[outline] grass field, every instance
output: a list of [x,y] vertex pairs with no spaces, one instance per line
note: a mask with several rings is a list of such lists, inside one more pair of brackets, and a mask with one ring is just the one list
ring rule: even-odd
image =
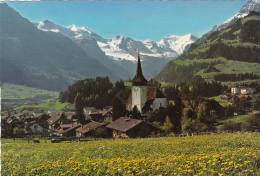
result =
[[260,175],[260,133],[234,133],[232,134],[215,134],[202,136],[184,137],[173,137],[141,139],[109,140],[103,140],[84,142],[60,143],[54,144],[42,141],[38,144],[29,143],[21,140],[2,140],[2,175],[59,175],[141,175],[221,175]]
[[38,111],[36,110],[52,111],[61,111],[65,109],[67,108],[65,107],[67,107],[71,108],[69,103],[62,103],[56,100],[57,101],[49,101],[34,105],[33,104],[29,105],[23,105],[16,108],[16,110],[20,111],[21,110],[31,110]]
[[[253,73],[258,76],[260,76],[260,64],[258,63],[252,63],[232,60],[228,60],[224,58],[220,57],[216,58],[204,59],[193,59],[195,60],[182,59],[184,60],[178,59],[170,62],[172,63],[167,65],[165,71],[164,69],[158,77],[160,81],[168,83],[169,82],[181,82],[190,80],[191,77],[195,75],[200,76],[205,79],[209,81],[210,81],[214,80],[214,76],[222,74],[238,74]],[[221,82],[229,85],[231,84],[240,83],[242,83],[259,82],[260,80],[258,79],[251,80],[246,80],[233,82],[229,81]],[[205,72],[206,71],[209,65],[214,66],[214,68],[218,70],[219,71]]]
[[59,97],[58,96],[58,92],[44,90],[30,87],[18,85],[4,83],[1,85],[2,93],[2,99],[24,99],[36,97],[40,97],[51,98],[51,99]]

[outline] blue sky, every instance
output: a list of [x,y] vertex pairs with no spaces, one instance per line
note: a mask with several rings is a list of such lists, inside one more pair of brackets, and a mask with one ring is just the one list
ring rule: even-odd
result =
[[118,34],[128,36],[137,39],[149,39],[158,40],[169,35],[181,35],[189,33],[199,36],[211,29],[215,24],[220,24],[235,14],[245,2],[245,0],[170,0],[165,2],[154,0],[149,1],[149,0],[140,1],[136,0],[110,1],[102,1],[70,1],[60,2],[56,1],[34,2],[13,2],[8,4],[20,12],[25,17],[33,21],[38,21],[47,19],[59,24],[66,25],[74,24],[87,27],[91,30],[107,38],[110,38]]

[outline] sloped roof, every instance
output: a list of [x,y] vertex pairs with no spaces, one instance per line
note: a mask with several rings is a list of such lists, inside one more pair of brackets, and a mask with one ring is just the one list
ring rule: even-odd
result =
[[142,70],[140,58],[139,52],[138,54],[138,60],[136,74],[132,81],[132,82],[134,86],[138,86],[147,85],[147,81],[144,76]]
[[111,129],[117,130],[119,131],[126,132],[138,125],[142,123],[143,121],[143,120],[128,118],[130,117],[120,117],[120,118],[112,122],[105,127],[107,127]]
[[47,121],[50,126],[51,125],[58,121],[61,117],[63,113],[61,112],[54,112],[49,115],[51,116]]
[[73,126],[69,128],[64,130],[62,129],[55,131],[61,134],[64,134],[72,130],[76,129],[80,127],[80,124],[77,124],[73,125]]
[[76,131],[80,131],[79,132],[84,134],[89,132],[93,130],[102,126],[104,126],[104,124],[93,121],[92,121],[88,123],[79,128],[76,129]]

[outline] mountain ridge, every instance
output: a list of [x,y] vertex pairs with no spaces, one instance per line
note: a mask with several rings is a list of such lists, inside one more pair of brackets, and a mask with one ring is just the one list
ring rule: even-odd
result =
[[236,19],[236,21],[232,21],[227,25],[224,28],[208,33],[191,45],[190,49],[185,52],[176,60],[169,63],[156,78],[162,81],[168,81],[177,83],[183,81],[189,81],[192,77],[196,77],[198,76],[204,79],[214,81],[220,81],[224,83],[232,81],[237,83],[248,82],[260,82],[260,32],[260,12],[251,11],[249,14],[243,17]]
[[[44,31],[59,32],[69,37],[73,37],[75,39],[91,39],[95,40],[100,48],[106,55],[114,58],[115,59],[123,59],[132,61],[136,61],[136,56],[135,56],[137,49],[143,56],[149,56],[165,58],[173,58],[180,54],[192,43],[198,38],[190,34],[182,35],[184,36],[179,36],[173,35],[165,37],[158,41],[148,40],[136,40],[126,36],[118,35],[110,39],[106,39],[96,33],[92,31],[87,29],[87,27],[82,26],[82,27],[74,25],[74,24],[66,26],[59,25],[52,22],[48,20],[37,22],[35,24],[37,28]],[[150,47],[149,44],[153,44],[153,48]]]
[[[118,79],[111,71],[94,59],[90,57],[80,48],[68,38],[56,33],[40,31],[28,20],[24,18],[17,12],[11,8],[5,3],[0,3],[0,24],[1,29],[0,32],[1,36],[0,38],[2,54],[0,55],[1,65],[1,74],[0,78],[1,82],[6,82],[53,90],[59,90],[64,88],[76,80],[87,77],[100,76],[105,76],[107,75],[112,77]],[[78,67],[78,65],[84,65],[87,67]]]

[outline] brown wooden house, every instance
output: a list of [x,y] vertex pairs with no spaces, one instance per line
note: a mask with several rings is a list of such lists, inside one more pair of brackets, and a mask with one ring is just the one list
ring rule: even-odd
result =
[[105,138],[113,136],[111,130],[106,127],[106,124],[93,121],[90,122],[76,129],[76,136],[79,137],[98,137]]
[[66,123],[70,122],[69,121],[66,117],[64,113],[60,112],[55,112],[50,114],[51,117],[47,120],[49,127],[49,129],[54,130],[58,128],[59,128],[60,125]]
[[[53,133],[54,136],[67,137],[75,137],[76,135],[76,129],[80,127],[82,125],[78,124],[71,124],[71,126],[67,128],[60,128],[54,132]],[[68,124],[67,126],[69,126]]]
[[108,125],[107,124],[107,128],[110,128],[112,131],[114,139],[115,138],[121,138],[140,137],[147,137],[159,132],[159,129],[148,123],[142,120],[129,118],[130,117],[120,117],[120,118],[112,122]]

